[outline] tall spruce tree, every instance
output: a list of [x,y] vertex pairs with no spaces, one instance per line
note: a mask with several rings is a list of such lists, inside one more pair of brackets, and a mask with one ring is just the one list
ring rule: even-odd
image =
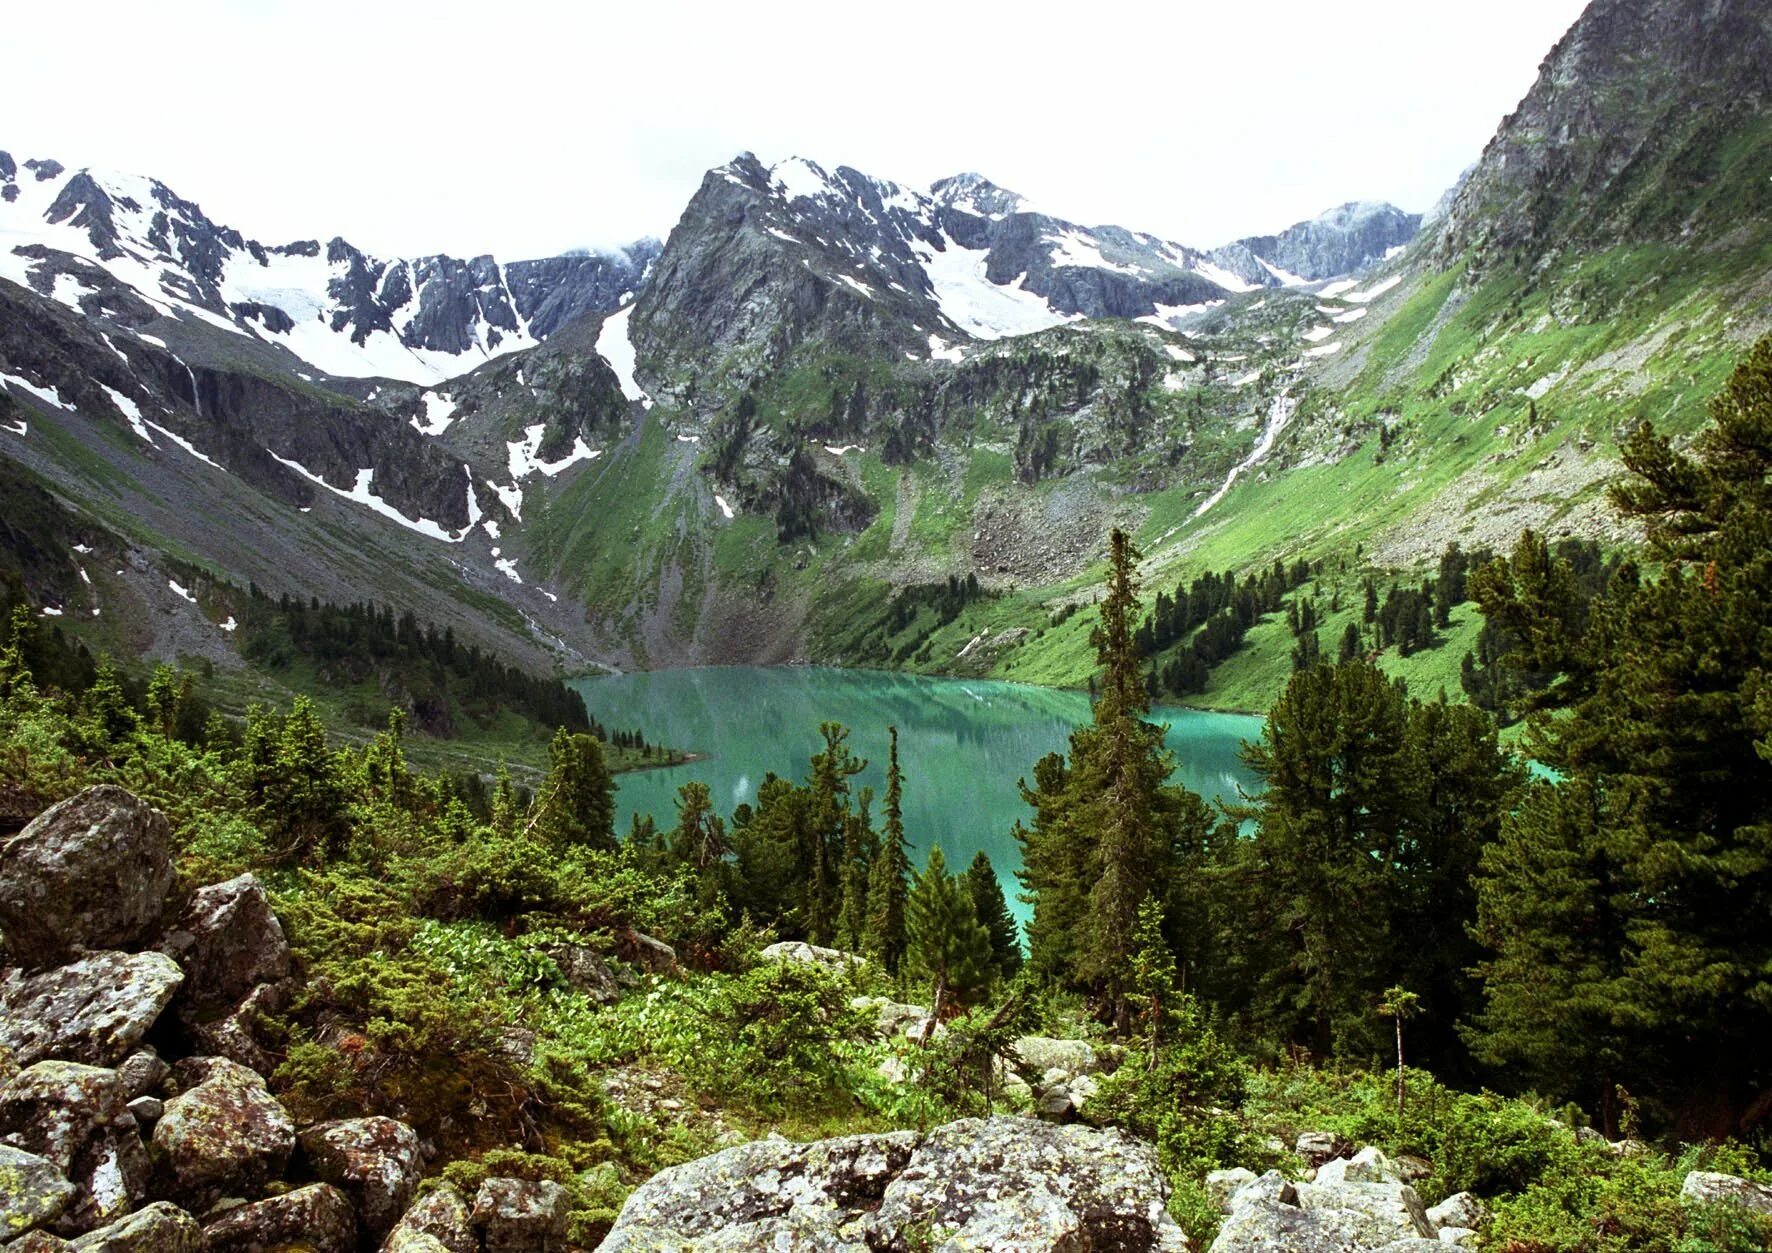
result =
[[1768,657],[1772,657],[1772,337],[1754,346],[1711,405],[1711,421],[1686,453],[1646,425],[1633,432],[1622,450],[1631,477],[1612,497],[1623,513],[1644,522],[1659,576],[1639,581],[1620,572],[1583,620],[1572,620],[1560,598],[1533,594],[1573,576],[1555,560],[1536,582],[1486,577],[1473,585],[1483,611],[1505,621],[1536,663],[1558,673],[1534,703],[1560,706],[1533,716],[1533,751],[1559,772],[1562,781],[1537,783],[1482,861],[1478,931],[1494,954],[1482,967],[1487,999],[1474,1041],[1486,1056],[1535,1078],[1549,1091],[1593,1101],[1613,1127],[1618,1084],[1685,1136],[1750,1133],[1772,1115],[1772,1060],[1761,1044],[1772,1029],[1772,767],[1768,757]]
[[992,955],[989,933],[978,919],[971,892],[962,878],[949,874],[941,847],[932,847],[925,870],[917,876],[906,904],[907,943],[906,964],[912,977],[926,981],[931,989],[931,1020],[940,1020],[953,1004],[969,1003],[987,988],[991,980]]
[[616,847],[614,797],[616,788],[605,761],[601,743],[592,736],[559,729],[550,744],[548,774],[537,797],[529,827],[556,850],[562,852],[577,848],[612,850]]
[[987,853],[980,848],[963,875],[973,899],[977,917],[986,929],[991,941],[992,964],[998,976],[1004,979],[1012,978],[1022,964],[1019,930],[1010,911],[995,870]]
[[905,904],[910,888],[911,868],[902,814],[903,778],[899,761],[897,728],[889,725],[888,783],[884,801],[884,822],[879,849],[870,868],[862,951],[880,962],[888,972],[897,973],[903,960],[906,942]]

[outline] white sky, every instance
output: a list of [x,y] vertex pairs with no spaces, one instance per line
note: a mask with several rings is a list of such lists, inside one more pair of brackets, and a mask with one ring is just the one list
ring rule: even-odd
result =
[[974,169],[1056,214],[1089,224],[1112,222],[1202,247],[1274,230],[1348,199],[1384,199],[1421,211],[1468,165],[1532,82],[1541,59],[1580,12],[1584,0],[1175,0],[1074,3],[743,3],[340,0],[100,2],[13,0],[4,21],[0,150],[154,175],[225,223],[267,242],[338,235],[379,254],[494,252],[508,260],[669,232],[705,170],[748,148],[769,162],[795,153],[915,185]]

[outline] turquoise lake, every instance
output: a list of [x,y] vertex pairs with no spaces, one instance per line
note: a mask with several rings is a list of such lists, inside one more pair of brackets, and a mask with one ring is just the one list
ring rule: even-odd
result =
[[[818,724],[834,720],[850,728],[850,744],[869,764],[857,783],[875,787],[875,824],[885,784],[888,725],[899,729],[906,831],[919,866],[931,845],[940,844],[951,866],[964,867],[981,847],[989,854],[1018,918],[1026,915],[1013,875],[1020,858],[1012,827],[1030,814],[1016,787],[1046,752],[1067,750],[1070,731],[1091,716],[1085,694],[1018,684],[815,667],[715,667],[636,673],[575,681],[593,715],[611,729],[642,729],[649,740],[703,754],[706,759],[678,767],[619,775],[618,828],[625,831],[631,813],[651,813],[662,830],[674,825],[676,789],[690,779],[706,782],[723,814],[755,798],[757,786],[768,772],[800,780],[820,742]],[[1260,718],[1163,706],[1152,716],[1168,725],[1168,744],[1178,757],[1177,779],[1209,800],[1255,786],[1254,777],[1239,759],[1240,744],[1260,734]]]

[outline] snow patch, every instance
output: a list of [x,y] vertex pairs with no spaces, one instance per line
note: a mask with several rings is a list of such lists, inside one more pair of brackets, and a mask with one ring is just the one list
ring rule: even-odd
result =
[[1340,351],[1342,347],[1342,343],[1338,341],[1320,345],[1306,350],[1305,355],[1309,357],[1322,357],[1332,355]]
[[196,598],[190,591],[173,579],[168,579],[168,587],[178,596],[193,604],[197,603]]
[[1401,275],[1394,275],[1374,284],[1370,287],[1360,291],[1351,291],[1343,298],[1350,303],[1366,304],[1399,285],[1402,280]]
[[653,401],[635,381],[636,354],[630,338],[629,323],[634,306],[630,304],[606,317],[600,329],[595,350],[609,364],[616,374],[624,397],[630,401],[637,401],[650,410]]
[[133,430],[139,437],[152,446],[154,441],[143,420],[140,409],[136,402],[109,386],[100,384],[101,389],[105,392],[115,406],[124,416]]
[[219,629],[230,634],[236,631],[238,624],[236,618],[231,614],[225,622],[218,624]]
[[365,468],[358,470],[354,485],[350,490],[339,489],[298,462],[283,457],[267,448],[267,452],[278,462],[331,493],[364,506],[409,530],[446,543],[458,543],[467,536],[467,528],[458,533],[448,531],[438,523],[426,518],[410,518],[372,492],[374,468]]
[[53,387],[41,387],[20,376],[0,371],[0,383],[12,385],[36,397],[40,400],[54,407],[72,412],[72,407],[60,398],[58,390]]
[[994,339],[1040,331],[1081,319],[1081,314],[1062,314],[1052,309],[1044,297],[1025,289],[1026,273],[1011,284],[997,285],[987,277],[988,250],[964,248],[944,233],[940,251],[921,241],[912,244],[942,312],[955,325],[979,339]]
[[735,515],[733,509],[723,496],[716,493],[714,498],[717,505],[726,519],[731,520]]
[[443,434],[453,422],[456,405],[447,394],[426,390],[421,397],[425,412],[422,423],[418,417],[411,418],[411,425],[422,434],[431,436]]

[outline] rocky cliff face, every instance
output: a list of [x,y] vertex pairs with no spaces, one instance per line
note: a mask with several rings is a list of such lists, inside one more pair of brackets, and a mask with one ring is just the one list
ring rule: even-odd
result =
[[1213,261],[1240,276],[1262,285],[1326,280],[1361,274],[1397,254],[1417,235],[1423,215],[1407,213],[1385,202],[1350,202],[1274,235],[1247,237],[1212,252]]
[[1434,254],[1444,264],[1468,253],[1480,267],[1510,260],[1532,263],[1549,248],[1565,242],[1608,243],[1680,238],[1707,227],[1727,228],[1738,215],[1772,210],[1765,177],[1766,121],[1772,108],[1772,10],[1758,0],[1595,0],[1547,57],[1533,86],[1487,147],[1446,213]]
[[467,370],[489,358],[538,343],[579,315],[613,310],[639,287],[660,246],[651,239],[609,254],[584,254],[502,264],[490,256],[376,259],[341,238],[267,246],[213,220],[156,179],[87,170],[71,172],[54,160],[25,160],[0,152],[0,231],[9,241],[0,254],[0,274],[89,314],[109,312],[142,324],[157,316],[184,316],[284,350],[316,370],[343,377],[387,377],[428,384]]

